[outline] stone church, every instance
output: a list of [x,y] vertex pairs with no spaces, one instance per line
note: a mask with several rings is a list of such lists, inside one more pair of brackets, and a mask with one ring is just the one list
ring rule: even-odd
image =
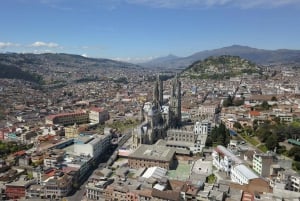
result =
[[144,104],[141,108],[140,113],[140,117],[141,123],[133,130],[132,135],[132,149],[136,149],[140,144],[154,144],[157,140],[166,138],[168,128],[179,128],[181,125],[181,83],[177,75],[172,81],[171,91],[171,95],[168,103],[164,104],[163,95],[163,82],[159,76],[158,76],[153,88],[153,97],[152,102],[148,102]]

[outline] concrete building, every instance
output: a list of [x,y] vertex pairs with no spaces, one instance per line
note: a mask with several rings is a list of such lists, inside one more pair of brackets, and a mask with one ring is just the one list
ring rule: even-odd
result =
[[290,179],[291,183],[291,187],[292,191],[299,192],[300,192],[300,176],[298,175],[291,175]]
[[64,127],[65,133],[65,138],[68,139],[73,138],[77,138],[80,132],[79,126],[76,124],[72,125],[74,126]]
[[107,180],[102,180],[95,182],[89,182],[86,186],[86,196],[88,199],[95,200],[100,200],[105,198],[105,190],[107,186],[111,184],[114,180],[113,179],[109,179]]
[[214,150],[212,154],[213,160],[213,165],[219,170],[227,172],[229,174],[231,170],[232,166],[241,164],[243,163],[241,159],[240,159],[230,151],[226,148],[224,146],[218,145]]
[[46,168],[55,167],[60,163],[63,162],[65,155],[65,151],[63,150],[57,149],[53,149],[55,150],[50,150],[50,151],[45,153],[44,158],[44,159],[43,163]]
[[97,124],[101,124],[108,120],[109,120],[109,115],[108,111],[103,108],[94,108],[96,107],[89,109],[89,119],[90,123]]
[[5,184],[5,193],[8,199],[16,200],[21,198],[25,198],[26,193],[26,189],[31,185],[36,183],[36,181],[34,180],[30,180],[24,175],[22,175],[17,181]]
[[262,154],[254,154],[253,157],[253,170],[259,174],[260,176],[265,177],[269,177],[271,172],[271,167],[274,163],[276,159],[275,153],[268,152],[270,153]]
[[75,112],[71,113],[62,113],[54,115],[50,115],[46,117],[46,124],[51,124],[51,125],[55,124],[72,125],[76,123],[76,124],[87,123],[89,122],[89,114],[85,112]]
[[96,159],[97,158],[107,150],[107,149],[111,144],[112,135],[110,132],[109,134],[99,135],[94,135],[91,137],[86,137],[86,139],[85,140],[81,140],[80,138],[77,139],[74,145],[74,153],[78,155],[83,155],[81,154],[88,156],[88,155]]
[[50,177],[43,181],[42,180],[42,184],[44,189],[44,198],[55,199],[60,199],[66,197],[68,194],[72,189],[72,177],[62,172],[56,172],[54,176]]
[[201,135],[209,135],[211,131],[211,122],[207,120],[204,120],[200,122],[199,121],[195,123],[194,128],[194,132],[197,136],[198,134]]
[[156,166],[167,169],[169,170],[173,165],[175,153],[175,150],[172,148],[156,145],[140,145],[133,153],[129,154],[128,159],[128,163],[130,168],[136,168],[136,169],[144,167],[152,167]]
[[242,185],[244,184],[248,184],[250,180],[257,178],[259,178],[250,168],[243,164],[238,164],[240,165],[236,165],[231,168],[230,176],[232,181],[238,183]]
[[198,117],[201,119],[213,119],[215,115],[218,111],[220,107],[219,104],[219,102],[214,102],[212,103],[205,103],[200,106],[199,105],[198,113]]

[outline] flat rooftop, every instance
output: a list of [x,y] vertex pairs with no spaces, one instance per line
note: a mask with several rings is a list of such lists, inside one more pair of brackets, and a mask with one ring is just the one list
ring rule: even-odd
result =
[[149,145],[141,144],[135,151],[128,156],[130,158],[143,159],[154,160],[163,161],[167,161],[167,162],[172,160],[175,153],[175,150],[172,148],[163,146],[155,145]]

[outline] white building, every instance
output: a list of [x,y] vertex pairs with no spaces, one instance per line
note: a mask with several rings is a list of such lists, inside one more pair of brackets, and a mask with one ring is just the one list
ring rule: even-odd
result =
[[90,123],[96,123],[94,124],[103,123],[108,120],[109,120],[109,115],[108,111],[103,109],[104,108],[91,108],[89,112],[89,119]]
[[99,157],[110,145],[112,137],[112,133],[105,135],[94,135],[94,136],[90,138],[92,139],[82,143],[78,142],[74,144],[74,153],[77,155],[83,155],[88,156],[88,155],[95,158]]
[[196,124],[194,126],[194,131],[195,135],[209,135],[211,131],[211,122],[210,122],[206,120],[203,121],[194,123]]
[[290,177],[291,182],[291,186],[293,191],[300,192],[300,179],[299,175],[291,175],[291,179]]
[[222,145],[218,145],[214,150],[212,154],[213,160],[213,165],[219,170],[224,171],[228,173],[230,173],[231,169],[232,166],[235,165],[241,164],[243,163],[242,160],[235,155]]
[[238,164],[240,165],[233,166],[231,169],[231,180],[234,182],[238,183],[242,185],[244,184],[248,184],[251,179],[260,178],[252,170],[245,165],[243,164]]

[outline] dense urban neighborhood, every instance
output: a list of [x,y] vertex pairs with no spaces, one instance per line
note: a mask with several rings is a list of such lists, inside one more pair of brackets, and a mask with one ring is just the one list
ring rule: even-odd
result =
[[194,63],[185,69],[177,69],[147,68],[136,65],[108,60],[89,59],[84,57],[64,54],[0,54],[0,63],[9,71],[0,75],[0,200],[49,200],[92,201],[96,200],[147,201],[215,200],[219,201],[258,200],[270,201],[277,200],[294,201],[300,199],[300,69],[296,64],[279,64],[257,65],[248,60],[235,56],[221,56],[211,57]]

